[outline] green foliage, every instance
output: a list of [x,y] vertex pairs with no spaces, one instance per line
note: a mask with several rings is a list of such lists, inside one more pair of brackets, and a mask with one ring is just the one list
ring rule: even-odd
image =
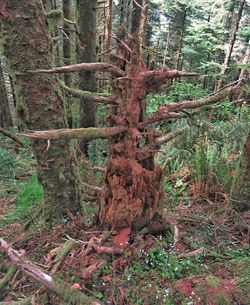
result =
[[32,176],[22,187],[16,198],[16,202],[11,211],[7,214],[5,218],[6,222],[23,221],[30,217],[29,211],[30,211],[33,206],[34,209],[36,203],[37,205],[43,201],[43,189],[41,185],[38,181],[36,177],[37,176]]
[[156,94],[148,96],[147,105],[147,115],[149,115],[153,112],[157,110],[158,106],[165,104],[170,103],[187,100],[194,100],[202,97],[207,94],[206,90],[202,89],[201,85],[197,85],[183,81],[175,84],[169,87],[165,93],[161,94]]

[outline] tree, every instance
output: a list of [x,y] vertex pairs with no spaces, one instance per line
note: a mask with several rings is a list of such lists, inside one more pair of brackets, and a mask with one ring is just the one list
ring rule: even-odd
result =
[[9,105],[8,97],[4,79],[2,66],[1,63],[1,59],[0,61],[0,127],[8,129],[11,125],[12,127],[12,120]]
[[[77,50],[78,62],[83,63],[96,62],[96,18],[97,0],[77,0],[77,6],[78,18],[77,22],[79,33],[79,42],[77,46]],[[80,101],[80,127],[86,128],[95,126],[96,112],[96,106],[94,102],[90,98],[82,97]],[[96,92],[96,83],[95,72],[91,71],[81,71],[79,75],[79,88],[82,90],[86,90],[92,92]],[[83,152],[88,156],[88,146],[86,141],[83,138],[80,143],[80,147]]]
[[[46,28],[46,22],[42,4],[39,0],[25,0],[23,1],[11,0],[2,1],[1,22],[1,34],[3,41],[4,53],[7,58],[10,65],[10,72],[13,79],[16,93],[18,114],[22,122],[22,129],[27,128],[31,130],[37,130],[38,128],[42,130],[68,127],[66,119],[64,100],[59,85],[58,78],[48,75],[35,75],[27,74],[26,71],[31,68],[36,69],[43,67],[51,68],[53,65],[51,50],[51,45]],[[49,222],[55,221],[63,216],[69,208],[73,212],[79,210],[82,201],[81,186],[78,168],[73,143],[61,139],[52,141],[36,140],[32,141],[32,146],[37,162],[38,177],[44,188],[45,196],[45,213],[46,217]]]
[[231,30],[230,40],[229,43],[228,50],[227,50],[224,62],[224,64],[221,71],[221,77],[217,85],[217,90],[219,90],[223,85],[224,77],[226,74],[228,70],[231,59],[232,54],[236,38],[237,33],[242,15],[243,10],[245,5],[246,0],[241,0],[240,3],[238,13],[237,13],[235,22]]

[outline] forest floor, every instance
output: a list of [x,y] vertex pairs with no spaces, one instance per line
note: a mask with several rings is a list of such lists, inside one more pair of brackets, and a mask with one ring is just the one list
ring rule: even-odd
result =
[[[50,230],[44,228],[39,219],[42,197],[41,190],[34,176],[34,161],[26,151],[15,147],[7,140],[1,139],[0,213],[0,237],[6,240],[15,250],[25,250],[25,257],[43,269],[46,273],[64,280],[67,285],[89,295],[103,304],[124,305],[149,305],[153,304],[166,305],[211,305],[250,304],[250,278],[249,213],[239,214],[228,208],[228,195],[220,193],[198,196],[193,192],[182,194],[177,201],[166,192],[166,204],[164,212],[167,227],[161,233],[153,234],[144,230],[132,233],[129,227],[118,232],[100,231],[99,227],[94,226],[90,215],[75,217],[69,213],[65,219]],[[55,294],[49,292],[26,274],[17,270],[3,286],[3,279],[11,264],[6,255],[0,254],[0,302],[20,301],[32,295],[32,305],[53,304],[62,304]],[[90,203],[89,214],[93,213]],[[184,196],[189,200],[181,200]]]

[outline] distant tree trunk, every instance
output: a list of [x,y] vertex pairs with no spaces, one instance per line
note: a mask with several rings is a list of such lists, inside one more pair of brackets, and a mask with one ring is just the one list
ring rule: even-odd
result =
[[231,203],[231,205],[235,210],[240,211],[249,211],[250,209],[250,132],[249,132],[247,137],[242,156],[239,163],[239,167],[237,172],[235,178],[231,191],[230,197]]
[[111,42],[112,26],[112,20],[113,0],[108,0],[108,7],[106,19],[105,32],[105,53],[104,60],[107,62],[109,62],[109,57],[110,53],[109,51],[111,46]]
[[[63,49],[64,61],[64,65],[70,65],[71,63],[71,36],[70,27],[68,23],[64,21],[63,24]],[[71,0],[63,0],[63,17],[69,20],[71,19]],[[73,127],[72,116],[72,101],[67,98],[66,102],[67,104],[67,114],[69,127],[71,128]],[[72,82],[71,74],[65,74],[64,77],[64,81],[66,85],[70,87]]]
[[1,63],[1,59],[0,61],[0,127],[7,129],[12,126],[12,122],[10,110],[9,105],[8,97],[4,79],[2,66]]
[[229,45],[224,62],[223,67],[221,71],[221,77],[217,85],[217,90],[221,89],[223,85],[224,80],[224,76],[225,76],[228,70],[231,59],[232,54],[236,38],[237,33],[242,15],[244,7],[246,1],[245,0],[241,0],[240,2],[240,6],[236,17],[235,23],[231,31]]
[[[71,43],[70,38],[71,40],[71,34],[70,27],[67,22],[64,21],[63,27],[64,31],[63,42],[64,64],[65,65],[70,65],[71,63]],[[63,17],[69,20],[71,19],[71,0],[63,0]],[[69,74],[65,74],[64,76],[65,84],[69,86],[70,86],[71,82],[71,75]]]
[[[79,31],[80,39],[77,52],[78,54],[78,62],[87,63],[96,61],[96,18],[97,0],[77,0],[78,21],[77,22]],[[96,109],[95,105],[90,98],[81,98],[80,107],[80,127],[86,128],[95,126],[96,113]],[[96,92],[97,88],[96,83],[95,73],[90,71],[82,71],[79,75],[80,79],[79,88],[82,90],[86,90],[92,92]],[[88,152],[88,142],[85,140],[80,140],[80,147],[81,149],[87,156]]]
[[244,66],[241,68],[239,76],[239,80],[243,80],[244,77],[246,72],[248,71],[246,70],[248,70],[246,66],[249,62],[250,56],[250,40],[249,38],[247,49],[244,57],[242,63]]
[[[6,17],[1,20],[0,25],[1,26],[0,33],[4,48],[4,54],[8,58],[15,87],[17,102],[17,108],[19,116],[23,121],[23,126],[31,130],[44,130],[62,128],[67,128],[66,116],[63,98],[57,78],[52,75],[35,75],[25,72],[30,69],[49,68],[53,67],[53,57],[51,53],[51,45],[46,28],[46,22],[41,0],[5,0],[2,1]],[[82,199],[79,175],[74,148],[72,143],[64,140],[32,140],[32,146],[37,162],[38,177],[44,188],[45,198],[45,212],[46,220],[50,223],[62,218],[68,209],[73,213],[79,210]]]

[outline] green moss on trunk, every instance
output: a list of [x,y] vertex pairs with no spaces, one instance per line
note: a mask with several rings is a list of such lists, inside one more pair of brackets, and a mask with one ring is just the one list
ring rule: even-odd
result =
[[[52,46],[46,28],[46,23],[45,16],[42,4],[39,0],[26,0],[22,1],[14,0],[2,1],[6,11],[6,18],[1,20],[1,33],[3,40],[4,52],[9,61],[17,98],[17,109],[22,129],[39,130],[43,130],[63,128],[68,128],[67,123],[65,105],[57,77],[52,75],[32,75],[24,72],[30,69],[49,68],[53,67],[53,57],[51,52]],[[50,223],[54,219],[61,218],[68,209],[75,213],[79,208],[82,197],[79,177],[80,177],[73,144],[62,140],[54,140],[48,141],[39,139],[32,142],[33,149],[37,160],[38,177],[44,188],[45,194],[45,207],[46,217]]]

